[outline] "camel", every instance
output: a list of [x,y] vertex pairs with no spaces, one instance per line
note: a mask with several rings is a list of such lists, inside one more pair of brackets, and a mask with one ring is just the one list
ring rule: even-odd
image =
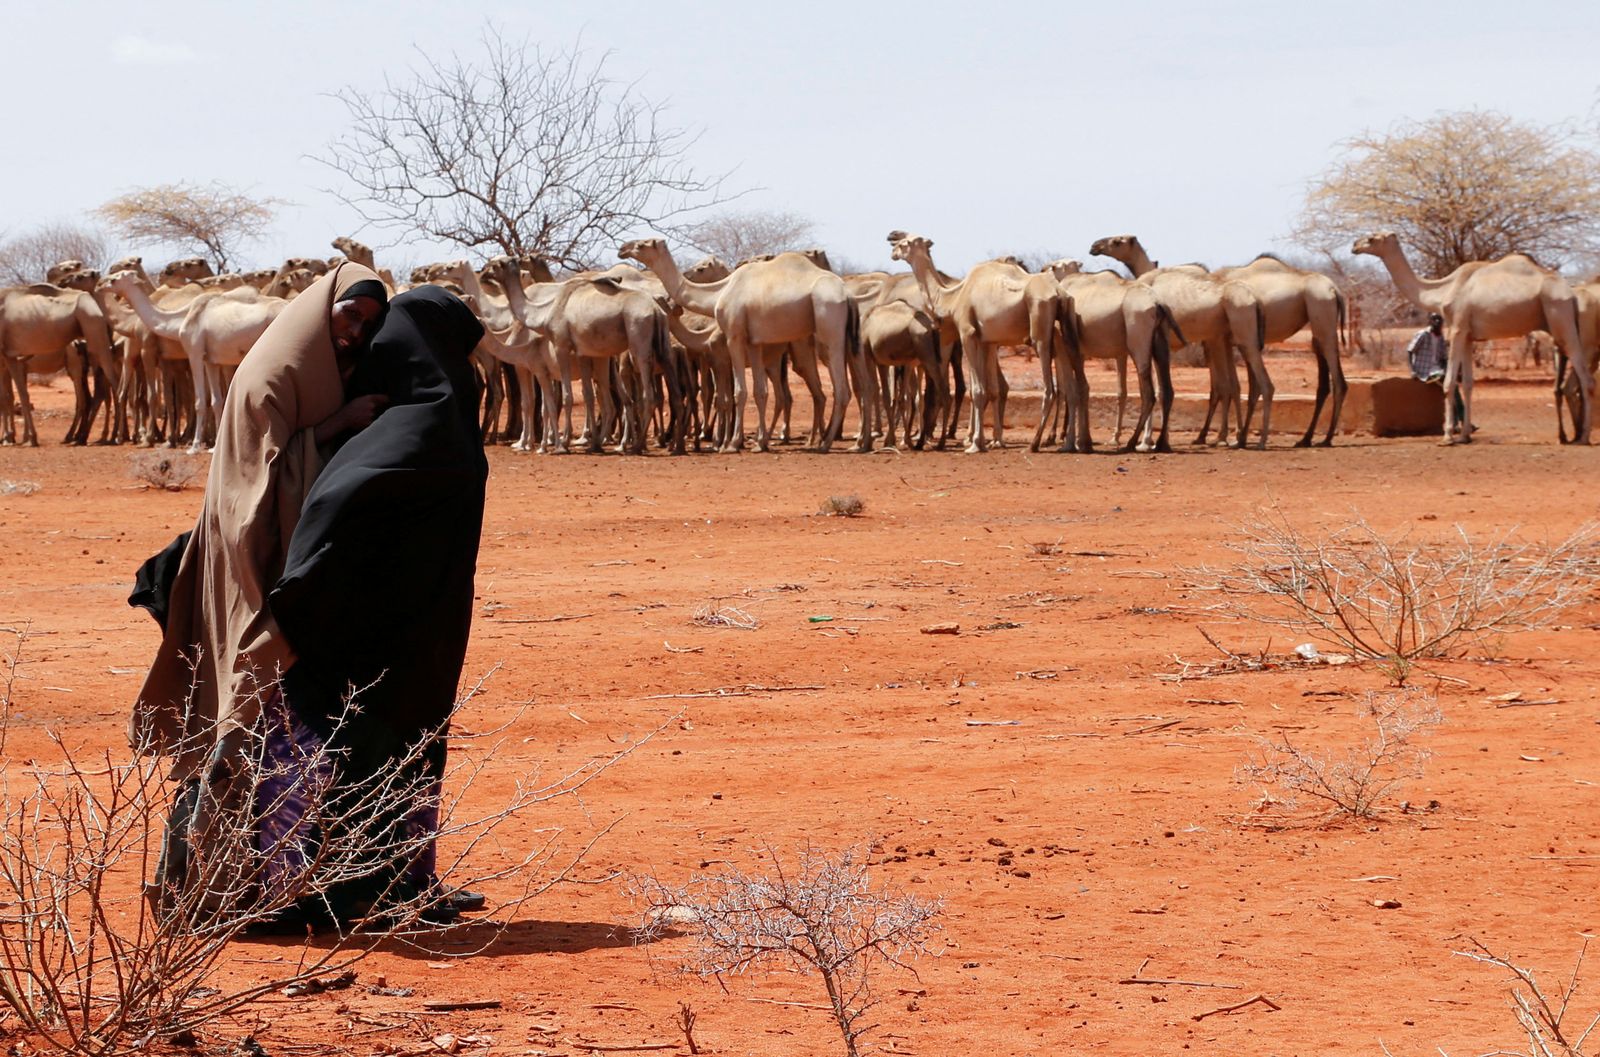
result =
[[[937,371],[925,380],[928,389],[924,402],[936,419],[933,425],[937,450],[944,450],[956,431],[966,390],[959,334],[953,319],[934,316],[920,282],[913,272],[868,272],[845,277],[846,284],[864,317],[877,307],[899,301],[934,317],[939,324],[940,362]],[[942,272],[935,272],[941,283],[952,284],[957,281]],[[1000,380],[1004,389],[1005,381],[1002,373]]]
[[[516,259],[503,256],[492,261],[520,324],[548,338],[559,370],[563,424],[554,451],[566,452],[572,439],[572,381],[574,365],[587,369],[597,361],[606,363],[626,355],[635,369],[634,392],[624,401],[624,450],[642,455],[653,410],[655,374],[658,368],[665,373],[673,406],[674,432],[670,442],[674,454],[684,453],[684,422],[679,381],[672,367],[666,314],[648,291],[628,286],[614,278],[576,279],[538,286],[532,299],[522,287]],[[588,433],[588,450],[598,452],[609,432],[612,399],[608,385],[602,385],[603,423],[596,422],[591,403]],[[547,398],[547,413],[552,422],[556,417]]]
[[376,266],[372,250],[366,245],[346,236],[339,236],[332,240],[331,245],[341,253],[345,259],[368,268],[376,273],[385,286],[389,294],[393,295],[396,289],[395,277],[388,269],[381,269]]
[[[76,341],[84,342],[94,366],[102,371],[112,386],[117,385],[118,375],[113,358],[110,327],[93,296],[80,290],[67,290],[48,283],[0,289],[0,363],[9,371],[10,383],[0,388],[0,445],[17,443],[13,398],[20,401],[23,418],[23,445],[38,446],[38,441],[27,378],[30,369],[60,369],[76,356],[73,346]],[[66,443],[86,443],[90,422],[75,420]]]
[[[1132,359],[1140,387],[1141,411],[1124,451],[1171,451],[1168,428],[1172,398],[1169,333],[1179,346],[1185,343],[1181,328],[1149,287],[1106,271],[1083,273],[1080,262],[1064,259],[1045,266],[1072,301],[1072,319],[1080,349],[1079,363],[1090,358],[1115,360],[1118,371],[1118,416],[1114,443],[1120,443],[1126,399],[1126,368]],[[1087,376],[1067,378],[1062,358],[1054,357],[1057,377],[1052,381],[1050,361],[1041,356],[1045,385],[1045,399],[1033,448],[1037,450],[1059,393],[1065,391],[1068,415],[1063,442],[1076,426],[1078,448],[1090,449]],[[1153,439],[1155,392],[1157,380],[1161,386],[1162,424],[1160,435]]]
[[207,448],[211,426],[220,416],[226,390],[226,369],[237,367],[255,341],[288,302],[280,298],[260,296],[249,286],[229,293],[243,296],[204,291],[184,308],[171,311],[154,305],[133,271],[111,276],[111,289],[127,300],[153,335],[179,341],[189,365],[194,387],[194,434],[189,451],[193,453]]
[[[1204,444],[1214,412],[1220,405],[1222,417],[1217,439],[1225,443],[1229,410],[1238,408],[1241,399],[1231,351],[1237,346],[1244,356],[1255,388],[1265,401],[1258,449],[1265,449],[1270,431],[1271,405],[1274,388],[1264,362],[1261,336],[1266,327],[1261,303],[1244,283],[1218,279],[1197,265],[1163,269],[1153,265],[1134,236],[1122,235],[1098,239],[1091,245],[1091,254],[1113,257],[1128,266],[1137,281],[1151,287],[1158,301],[1171,312],[1177,326],[1190,342],[1199,342],[1205,347],[1213,384],[1205,421],[1196,442]],[[1240,413],[1237,446],[1243,448],[1248,442],[1248,419]]]
[[895,230],[887,236],[892,245],[891,257],[910,264],[935,319],[954,321],[963,349],[972,404],[969,437],[964,451],[975,454],[989,448],[983,416],[993,402],[993,442],[1003,447],[1005,396],[997,350],[1004,345],[1030,344],[1039,355],[1049,355],[1065,298],[1052,276],[1031,275],[1015,264],[996,260],[979,263],[961,281],[949,282],[934,267],[930,252],[932,240]]
[[[127,358],[125,344],[118,341],[111,315],[98,292],[101,274],[95,269],[85,267],[62,275],[58,267],[50,269],[57,275],[55,284],[63,289],[80,291],[94,297],[112,330],[112,361],[116,372],[108,378],[102,366],[90,371],[85,356],[86,346],[76,341],[63,363],[74,384],[75,396],[74,420],[67,434],[68,441],[78,444],[86,444],[100,407],[105,405],[106,417],[98,443],[120,444],[132,436],[129,430],[129,404],[134,392],[133,381],[136,373]],[[112,395],[107,399],[108,387]]]
[[886,448],[896,449],[896,424],[902,424],[906,442],[921,451],[943,405],[926,407],[921,430],[913,442],[912,433],[924,377],[932,381],[940,378],[940,324],[929,314],[899,299],[876,307],[862,318],[861,343],[868,370],[864,373],[868,384],[860,395],[862,407],[862,434],[871,437],[877,424],[882,423]]
[[[1580,345],[1587,355],[1590,375],[1600,374],[1600,275],[1582,283],[1572,284],[1578,310]],[[1567,442],[1564,420],[1561,416],[1560,405],[1564,401],[1576,429],[1582,413],[1581,390],[1577,374],[1567,375],[1564,354],[1558,351],[1556,361],[1556,386],[1558,394],[1558,436],[1562,443]]]
[[[161,285],[175,288],[214,275],[214,271],[204,258],[196,257],[176,259],[168,263],[161,271],[158,278]],[[107,273],[115,275],[115,269]]]
[[[1442,313],[1451,341],[1445,377],[1445,443],[1469,443],[1472,432],[1473,345],[1478,341],[1522,336],[1538,330],[1552,335],[1562,359],[1570,359],[1579,390],[1580,415],[1575,417],[1573,442],[1589,443],[1594,377],[1579,333],[1578,302],[1570,285],[1557,273],[1541,266],[1526,254],[1512,254],[1490,262],[1468,261],[1443,278],[1425,279],[1415,275],[1394,233],[1385,231],[1364,236],[1353,244],[1352,253],[1376,256],[1385,265],[1398,291],[1422,311]],[[1456,422],[1453,394],[1460,392],[1465,421]],[[1567,439],[1558,406],[1558,437],[1563,443]],[[1562,379],[1557,371],[1558,404]]]
[[[1240,281],[1255,295],[1263,310],[1265,329],[1261,336],[1262,345],[1286,341],[1303,329],[1309,329],[1319,372],[1315,406],[1305,434],[1296,443],[1297,448],[1310,446],[1325,402],[1332,397],[1328,430],[1320,446],[1331,446],[1348,387],[1342,370],[1341,337],[1347,314],[1346,300],[1332,279],[1318,272],[1296,268],[1265,252],[1244,266],[1214,269],[1208,273],[1221,281]],[[1130,236],[1133,240],[1128,250],[1128,265],[1133,274],[1142,275],[1156,268],[1136,238]],[[1245,429],[1251,419],[1257,394],[1252,375],[1252,387],[1244,419]],[[1186,265],[1181,267],[1206,271],[1201,265]]]
[[[772,260],[753,263],[713,282],[697,283],[684,278],[663,239],[651,238],[626,242],[619,250],[620,257],[637,260],[658,277],[671,299],[686,309],[713,317],[727,340],[733,376],[734,428],[721,450],[727,452],[743,449],[747,392],[746,367],[750,365],[758,420],[756,450],[770,451],[771,432],[766,420],[766,359],[775,346],[805,344],[812,372],[806,379],[815,403],[812,439],[817,451],[827,452],[841,433],[849,399],[851,373],[860,378],[859,313],[839,277],[797,253],[780,254]],[[824,406],[819,382],[813,383],[816,361],[828,363],[833,393],[832,413],[825,428],[821,425]],[[855,450],[870,446],[870,431],[863,431]]]

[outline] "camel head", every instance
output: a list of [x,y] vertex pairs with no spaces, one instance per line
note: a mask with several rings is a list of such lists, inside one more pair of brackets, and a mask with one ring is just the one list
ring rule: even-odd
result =
[[520,285],[521,275],[521,264],[518,258],[502,254],[490,258],[485,264],[480,272],[480,283],[490,283],[503,288],[508,287],[512,282]]
[[531,252],[525,252],[516,257],[523,279],[535,282],[552,282],[554,278],[550,265],[549,259],[540,254]]
[[204,289],[224,291],[236,289],[244,285],[244,280],[239,274],[230,272],[213,276],[203,277],[195,281]]
[[892,259],[898,261],[909,261],[914,251],[920,251],[925,255],[933,244],[932,240],[899,230],[889,232],[887,239],[892,244],[891,255]]
[[1118,235],[1099,238],[1091,245],[1090,250],[1091,255],[1108,256],[1121,260],[1130,255],[1139,244],[1137,237],[1132,235]]
[[145,272],[141,256],[126,256],[111,263],[107,268],[107,277],[121,271],[134,271],[144,276]]
[[274,269],[257,269],[242,274],[241,278],[245,284],[255,287],[258,291],[262,291],[278,274]]
[[280,268],[279,272],[286,272],[301,268],[307,269],[319,276],[327,273],[328,269],[327,263],[323,260],[318,258],[292,257],[286,259]]
[[372,250],[366,245],[346,236],[340,236],[332,240],[331,245],[349,260],[361,263],[372,259]]
[[159,277],[162,284],[171,287],[180,286],[214,274],[213,270],[207,261],[199,257],[191,257],[171,261],[162,269]]
[[143,289],[145,276],[142,271],[126,270],[121,270],[113,273],[104,281],[103,286],[107,286],[114,292],[126,299],[128,291],[134,288]]
[[623,244],[618,251],[619,258],[636,260],[642,263],[647,263],[647,257],[656,257],[668,251],[664,238],[649,238],[632,240]]
[[1082,262],[1074,258],[1064,258],[1047,263],[1042,270],[1051,274],[1059,279],[1069,275],[1080,274],[1084,271]]
[[1380,257],[1399,248],[1398,236],[1392,231],[1381,231],[1366,235],[1356,240],[1351,249],[1352,254],[1366,254]]
[[729,275],[732,269],[723,261],[714,255],[710,255],[683,270],[683,274],[686,279],[696,282],[715,282]]
[[71,289],[89,293],[93,293],[99,284],[101,276],[97,270],[90,268],[81,268],[59,276],[54,280],[54,284],[64,289]]
[[75,273],[83,271],[86,266],[81,260],[69,259],[60,262],[48,268],[46,274],[46,281],[51,284],[62,285],[61,280]]

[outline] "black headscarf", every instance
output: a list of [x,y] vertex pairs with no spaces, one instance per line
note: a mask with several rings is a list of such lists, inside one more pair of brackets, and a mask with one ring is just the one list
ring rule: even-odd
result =
[[360,730],[346,733],[351,741],[371,737],[392,746],[410,742],[441,724],[454,703],[468,640],[488,467],[476,422],[477,386],[468,357],[483,334],[482,325],[462,301],[439,287],[423,286],[397,295],[350,381],[349,396],[383,394],[390,403],[372,424],[349,440],[325,466],[308,496],[289,547],[284,573],[269,597],[272,612],[299,658],[284,686],[298,714],[315,727],[338,713],[346,687],[376,683],[361,695]]

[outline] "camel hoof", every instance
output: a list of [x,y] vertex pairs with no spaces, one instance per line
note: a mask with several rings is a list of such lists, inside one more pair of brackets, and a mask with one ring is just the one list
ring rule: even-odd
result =
[[1316,447],[1327,448],[1331,448],[1333,445],[1333,440],[1331,436],[1317,443]]
[[1311,441],[1309,437],[1305,438],[1302,438],[1293,445],[1296,448],[1306,448],[1311,446]]

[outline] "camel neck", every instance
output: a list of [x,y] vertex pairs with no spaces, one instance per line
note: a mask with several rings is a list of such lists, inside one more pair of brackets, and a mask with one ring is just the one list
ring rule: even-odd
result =
[[945,309],[945,299],[959,286],[959,282],[946,286],[928,254],[924,252],[914,252],[908,256],[908,262],[934,313],[941,317],[948,314]]
[[152,333],[160,337],[177,339],[182,322],[188,310],[168,311],[156,307],[144,289],[137,284],[126,284],[117,289],[126,299],[138,316]]
[[683,276],[670,253],[651,254],[652,258],[644,263],[661,281],[668,294],[686,309],[706,315],[713,315],[719,296],[728,283],[728,278],[708,283],[699,283],[688,280]]
[[1403,251],[1397,246],[1379,255],[1396,287],[1405,298],[1417,307],[1429,310],[1436,310],[1446,301],[1445,290],[1454,283],[1454,275],[1441,279],[1425,279],[1417,275]]

